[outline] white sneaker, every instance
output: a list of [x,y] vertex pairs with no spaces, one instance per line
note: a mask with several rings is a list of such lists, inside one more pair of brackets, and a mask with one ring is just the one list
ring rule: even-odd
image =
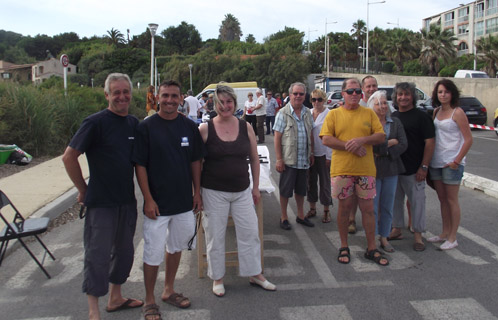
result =
[[250,281],[249,279],[251,285],[255,285],[260,287],[266,290],[270,291],[274,291],[277,289],[275,285],[267,280],[263,281],[256,279],[258,278],[250,277]]
[[456,239],[454,242],[450,242],[446,240],[440,247],[441,250],[449,250],[457,247],[458,245],[458,243]]
[[446,238],[442,238],[437,235],[438,236],[434,236],[426,239],[428,240],[426,241],[433,243],[441,242],[445,242],[447,240]]

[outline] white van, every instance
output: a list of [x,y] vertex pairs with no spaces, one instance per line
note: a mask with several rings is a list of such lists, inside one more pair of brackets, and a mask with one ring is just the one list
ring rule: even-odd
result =
[[457,71],[454,76],[454,78],[489,78],[489,77],[486,72],[481,71],[469,70],[457,70]]
[[[257,99],[256,94],[256,90],[258,89],[257,82],[252,81],[250,82],[231,82],[233,83],[225,82],[219,82],[221,84],[232,87],[237,97],[237,110],[241,109],[242,110],[244,109],[244,105],[247,100],[247,96],[250,91],[253,95],[254,99]],[[217,84],[210,84],[203,89],[195,98],[200,99],[203,93],[207,93],[208,95],[214,92]],[[263,89],[263,96],[265,96],[265,90]]]

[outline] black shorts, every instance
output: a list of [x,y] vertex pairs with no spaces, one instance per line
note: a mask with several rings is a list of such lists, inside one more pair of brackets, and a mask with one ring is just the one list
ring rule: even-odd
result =
[[293,192],[297,194],[302,196],[306,196],[307,184],[307,169],[298,169],[290,167],[285,164],[285,170],[280,174],[279,189],[280,195],[286,198],[290,198],[293,196]]

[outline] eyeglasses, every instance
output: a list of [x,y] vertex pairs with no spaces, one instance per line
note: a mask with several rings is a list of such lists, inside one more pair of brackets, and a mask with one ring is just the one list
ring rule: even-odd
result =
[[348,89],[343,91],[345,92],[349,95],[352,95],[353,93],[357,93],[355,94],[360,95],[362,92],[361,88],[358,88],[354,89]]
[[303,96],[306,94],[302,92],[293,92],[292,94],[295,96]]
[[323,101],[323,98],[312,98],[311,101],[314,102],[318,102],[316,101],[321,102]]

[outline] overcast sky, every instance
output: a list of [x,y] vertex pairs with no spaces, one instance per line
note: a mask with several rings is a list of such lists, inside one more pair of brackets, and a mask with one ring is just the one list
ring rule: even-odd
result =
[[284,0],[223,1],[161,0],[123,0],[119,1],[107,0],[1,0],[0,5],[0,29],[16,32],[25,35],[45,34],[51,36],[65,32],[75,32],[81,37],[102,36],[112,28],[119,29],[125,36],[128,28],[131,35],[137,35],[146,30],[148,23],[153,22],[159,24],[159,32],[170,26],[177,26],[183,21],[194,25],[200,33],[203,40],[218,37],[221,23],[227,13],[233,14],[240,22],[244,40],[248,34],[253,34],[258,42],[263,42],[264,38],[289,26],[305,32],[305,41],[310,34],[311,41],[325,34],[325,21],[338,23],[327,25],[327,32],[350,32],[354,21],[358,19],[367,20],[367,1],[370,1],[369,25],[371,30],[377,26],[384,29],[397,27],[388,23],[399,23],[399,27],[418,31],[422,28],[422,19],[459,6],[462,1],[438,0],[420,0],[416,1],[388,0],[384,3],[371,4],[380,0],[351,0],[347,1],[333,0],[326,1]]

